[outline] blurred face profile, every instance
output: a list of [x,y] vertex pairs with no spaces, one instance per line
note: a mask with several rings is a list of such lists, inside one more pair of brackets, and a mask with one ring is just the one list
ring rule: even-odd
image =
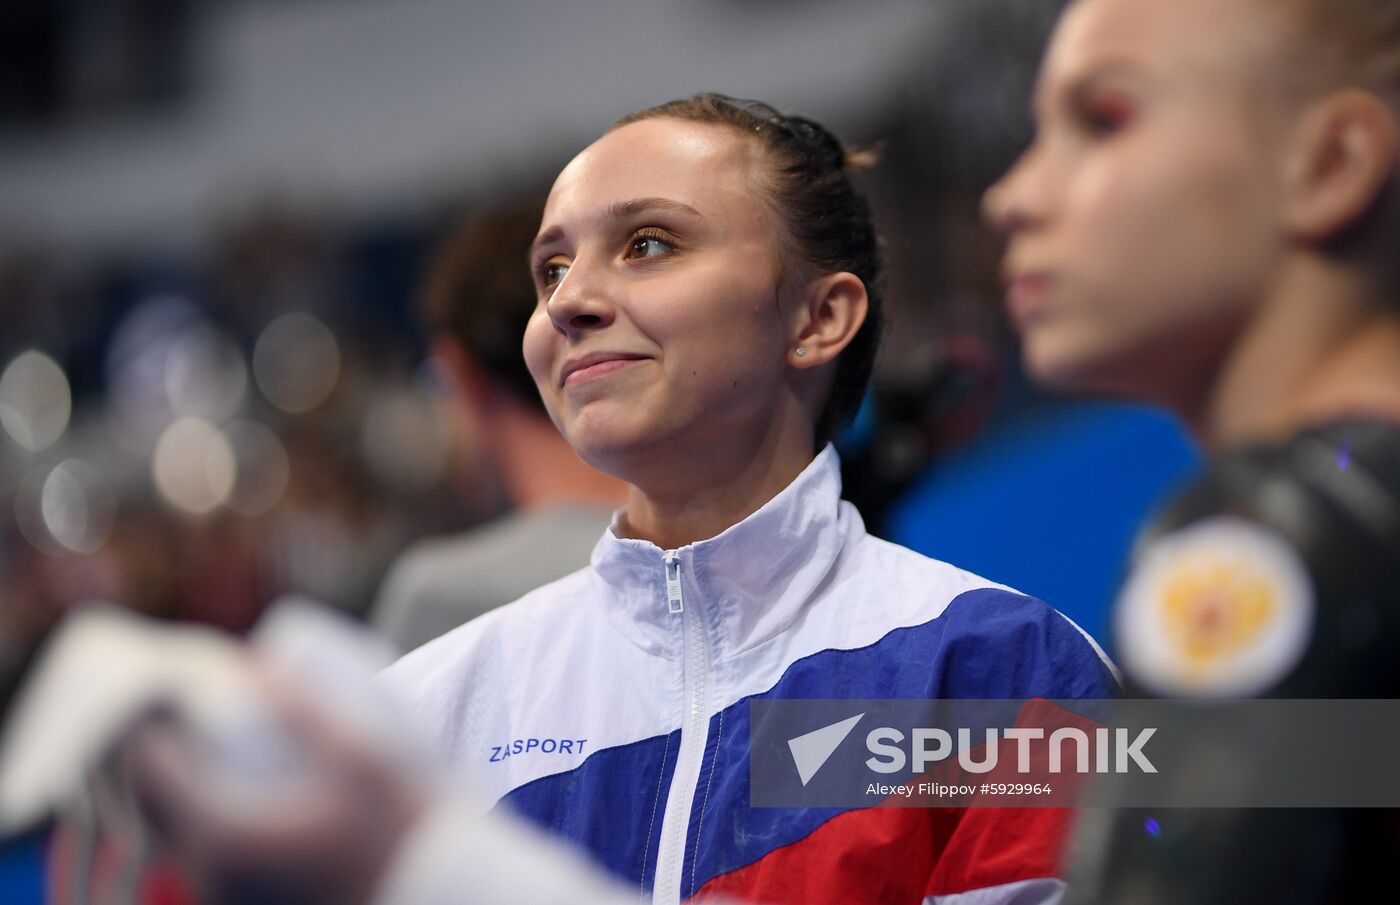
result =
[[628,457],[662,455],[677,444],[721,444],[764,429],[783,387],[786,334],[779,303],[781,226],[760,192],[763,170],[760,149],[731,128],[658,117],[617,128],[583,151],[561,172],[549,197],[531,260],[539,301],[524,338],[524,356],[552,418],[584,460],[626,479]]
[[1019,162],[986,196],[986,213],[1009,238],[1003,269],[1010,315],[1022,336],[1025,364],[1032,375],[1050,386],[1124,395],[1170,403],[1186,384],[1211,373],[1262,295],[1281,250],[1278,137],[1284,119],[1270,93],[1280,69],[1283,23],[1258,0],[1078,0],[1060,22],[1041,71],[1035,99],[1037,138]]

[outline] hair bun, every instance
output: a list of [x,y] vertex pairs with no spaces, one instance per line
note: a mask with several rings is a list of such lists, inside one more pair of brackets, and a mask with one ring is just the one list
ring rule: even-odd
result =
[[880,145],[867,145],[855,147],[847,147],[829,130],[821,124],[807,117],[795,115],[780,115],[779,119],[792,128],[808,142],[821,148],[828,156],[829,165],[834,169],[867,169],[877,164],[883,151]]
[[873,144],[849,148],[844,150],[842,160],[843,167],[851,169],[863,170],[872,168],[880,162],[884,148],[878,144]]

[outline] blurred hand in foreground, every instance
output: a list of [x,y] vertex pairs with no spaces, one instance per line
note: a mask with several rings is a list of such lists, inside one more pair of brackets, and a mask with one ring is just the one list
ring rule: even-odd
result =
[[311,705],[287,677],[256,661],[252,667],[261,699],[237,729],[213,737],[166,713],[155,714],[141,722],[124,740],[118,755],[129,778],[138,807],[167,851],[187,871],[206,902],[216,905],[369,905],[394,853],[427,807],[428,790],[373,744]]

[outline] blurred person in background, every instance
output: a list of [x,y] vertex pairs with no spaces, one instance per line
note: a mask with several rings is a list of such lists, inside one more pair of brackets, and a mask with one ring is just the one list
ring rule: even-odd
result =
[[592,548],[626,494],[626,484],[591,468],[578,457],[551,422],[520,353],[520,339],[536,306],[535,289],[526,262],[540,220],[542,202],[497,202],[462,225],[441,248],[427,280],[422,307],[431,337],[431,353],[450,385],[451,406],[463,432],[484,452],[484,465],[498,475],[511,509],[507,514],[460,535],[422,540],[403,553],[388,572],[371,614],[371,623],[402,650],[411,650],[480,615],[587,564]]
[[[525,358],[555,423],[584,460],[630,483],[629,499],[595,549],[592,565],[430,642],[387,671],[384,685],[427,730],[454,772],[492,803],[577,845],[618,880],[660,902],[711,896],[774,902],[1055,902],[1064,889],[1055,876],[1067,814],[1063,809],[759,809],[748,806],[748,712],[753,697],[1105,698],[1117,687],[1109,664],[1088,636],[1046,604],[867,535],[856,509],[840,500],[839,463],[829,441],[861,401],[879,343],[880,252],[870,212],[848,171],[862,161],[819,124],[751,102],[701,95],[628,116],[565,167],[551,192],[532,257],[539,302],[525,332]],[[511,832],[452,801],[435,808],[423,793],[358,831],[331,808],[297,816],[220,812],[194,778],[201,754],[167,729],[130,749],[148,810],[198,876],[227,878],[230,863],[258,882],[262,901],[310,901],[327,842],[368,865],[362,843],[412,839],[373,885],[360,871],[356,896],[401,902],[430,901],[423,884],[461,870],[491,887],[491,894],[446,879],[437,894],[482,900],[547,887],[555,868],[507,852]],[[358,770],[342,793],[378,779]]]
[[[1061,20],[1041,73],[1036,104],[1040,127],[1032,147],[985,199],[989,217],[1010,239],[1004,263],[1008,305],[1022,335],[1027,369],[1047,387],[1142,399],[1175,411],[1213,458],[1205,476],[1178,496],[1142,535],[1115,612],[1117,646],[1131,693],[1173,697],[1400,698],[1395,652],[1400,633],[1400,255],[1400,5],[1370,0],[1190,0],[1169,4],[1124,0],[1078,0]],[[1400,823],[1392,812],[1270,809],[1164,813],[1161,839],[1141,831],[1141,812],[1086,812],[1073,901],[1156,903],[1373,901],[1379,888],[1391,888]]]

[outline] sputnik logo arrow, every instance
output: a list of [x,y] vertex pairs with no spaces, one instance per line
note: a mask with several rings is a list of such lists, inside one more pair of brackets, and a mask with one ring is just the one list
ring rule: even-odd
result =
[[805,787],[811,779],[821,768],[865,714],[861,713],[852,717],[791,739],[788,744],[802,784]]

